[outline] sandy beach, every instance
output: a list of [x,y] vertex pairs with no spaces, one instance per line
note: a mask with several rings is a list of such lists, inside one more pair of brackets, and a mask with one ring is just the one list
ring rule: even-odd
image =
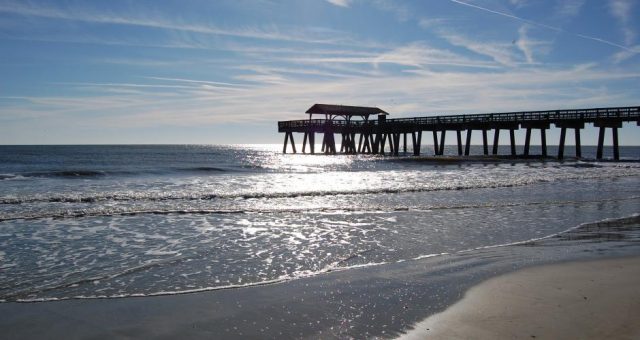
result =
[[[640,257],[546,265],[495,277],[503,273],[509,273],[523,258],[543,260],[545,247],[520,247],[516,253],[508,247],[473,253],[436,257],[390,265],[336,272],[272,285],[198,293],[138,298],[104,299],[79,299],[34,303],[0,303],[0,328],[5,336],[12,339],[55,338],[78,339],[134,338],[138,339],[269,338],[291,339],[296,338],[393,338],[417,324],[417,331],[410,331],[410,338],[548,338],[632,338],[639,328],[634,323],[640,311],[638,266]],[[576,254],[578,249],[588,249],[583,242],[576,247],[560,247],[565,254]]]
[[640,257],[565,263],[528,268],[491,279],[469,290],[463,299],[443,312],[432,316],[417,324],[414,329],[400,339],[603,339],[638,339],[640,335],[640,278]]

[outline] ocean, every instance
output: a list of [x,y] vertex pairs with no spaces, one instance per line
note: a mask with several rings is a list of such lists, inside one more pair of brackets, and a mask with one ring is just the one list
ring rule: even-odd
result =
[[640,213],[640,147],[621,147],[621,161],[594,161],[594,147],[583,147],[584,159],[552,160],[473,159],[464,161],[454,159],[404,156],[338,155],[334,156],[281,154],[281,145],[103,145],[97,146],[0,146],[0,302],[19,302],[166,295],[265,285],[322,275],[331,272],[353,270],[541,240],[599,221],[633,217]]

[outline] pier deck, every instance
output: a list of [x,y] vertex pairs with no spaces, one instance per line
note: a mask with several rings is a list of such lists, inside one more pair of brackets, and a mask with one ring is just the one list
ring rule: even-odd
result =
[[[529,156],[531,134],[533,130],[540,130],[542,149],[542,156],[547,156],[546,130],[551,128],[551,124],[561,129],[558,153],[560,159],[564,158],[564,147],[567,129],[574,129],[576,149],[576,157],[581,157],[580,131],[585,128],[585,124],[591,124],[599,129],[597,155],[598,160],[603,157],[605,131],[608,127],[612,130],[613,158],[619,160],[618,141],[618,130],[624,122],[634,122],[640,126],[640,106],[579,109],[569,110],[525,111],[518,112],[431,116],[407,118],[386,119],[387,113],[377,108],[370,108],[317,104],[307,111],[310,119],[283,121],[278,122],[278,131],[285,134],[283,153],[287,151],[287,145],[290,140],[293,153],[297,152],[292,133],[304,133],[302,152],[306,152],[307,143],[311,153],[315,153],[314,146],[316,132],[323,135],[322,152],[329,154],[337,153],[334,134],[340,135],[342,139],[340,152],[351,154],[361,153],[384,154],[387,145],[390,154],[398,156],[403,136],[404,152],[407,152],[407,135],[410,134],[414,155],[419,155],[423,132],[432,131],[435,155],[443,155],[445,135],[447,131],[454,131],[457,137],[458,155],[469,155],[471,136],[474,130],[481,131],[483,138],[483,150],[485,155],[489,155],[489,145],[487,139],[487,131],[495,130],[491,154],[497,154],[500,130],[508,130],[510,137],[511,155],[516,156],[514,131],[521,128],[526,129],[526,133],[523,156]],[[324,114],[326,119],[311,119],[313,114]],[[466,131],[466,144],[462,143],[461,131]],[[368,120],[370,114],[378,114],[378,120]],[[352,116],[360,116],[363,120],[352,120]]]

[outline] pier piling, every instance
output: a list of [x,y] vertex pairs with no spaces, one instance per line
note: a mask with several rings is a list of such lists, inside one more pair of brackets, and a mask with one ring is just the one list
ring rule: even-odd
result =
[[466,136],[465,151],[465,156],[468,156],[470,152],[470,147],[472,131],[474,130],[468,128]]
[[441,135],[440,142],[438,150],[439,150],[439,155],[443,155],[444,154],[445,140],[446,134],[446,130],[442,130]]
[[434,155],[438,155],[440,154],[439,150],[439,146],[437,132],[438,131],[434,130],[432,131],[433,135],[433,141]]
[[603,150],[604,146],[605,132],[606,128],[611,128],[612,132],[613,156],[614,160],[619,160],[618,134],[618,130],[617,129],[622,127],[622,121],[614,120],[601,120],[594,122],[594,126],[599,128],[599,133],[597,150],[597,154],[596,159],[603,159]]
[[566,133],[566,127],[562,127],[561,129],[561,133],[560,138],[558,150],[558,159],[563,159],[564,154],[564,150]]
[[482,129],[483,147],[483,151],[484,155],[488,155],[488,146],[487,135],[487,131],[486,129]]
[[494,134],[493,146],[492,153],[493,155],[497,155],[498,151],[499,136],[500,132],[500,128],[496,128]]

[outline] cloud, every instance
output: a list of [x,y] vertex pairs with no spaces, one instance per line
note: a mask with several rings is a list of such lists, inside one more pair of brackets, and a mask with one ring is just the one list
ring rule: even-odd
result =
[[612,62],[616,64],[618,64],[639,54],[640,54],[640,45],[632,46],[632,48],[636,51],[620,51],[614,54],[611,58]]
[[403,46],[381,54],[373,59],[374,65],[382,63],[387,63],[421,68],[430,65],[461,65],[482,67],[493,66],[486,63],[479,63],[455,54],[449,51],[431,48],[422,42],[416,42]]
[[[230,123],[271,124],[278,120],[295,119],[311,104],[317,102],[332,102],[379,106],[393,113],[395,117],[447,112],[459,113],[508,111],[516,107],[535,109],[576,108],[597,105],[635,105],[636,97],[635,89],[609,91],[606,87],[613,83],[636,82],[640,79],[640,72],[616,69],[602,69],[593,64],[586,64],[573,67],[533,67],[509,69],[488,69],[482,72],[467,72],[463,70],[434,71],[428,68],[413,68],[404,72],[381,72],[375,76],[353,75],[337,78],[316,78],[267,67],[246,67],[256,72],[241,75],[242,81],[252,81],[250,86],[205,79],[172,78],[157,76],[146,78],[149,82],[133,83],[61,83],[56,86],[83,92],[81,96],[25,96],[4,101],[0,97],[0,122],[8,120],[66,122],[96,127],[115,128],[170,126],[186,127]],[[385,57],[397,63],[412,64],[421,57],[397,60],[402,53],[419,55],[424,52],[419,43],[389,52]]]
[[509,3],[517,8],[525,7],[525,6],[529,5],[529,0],[509,0]]
[[636,35],[635,31],[630,27],[631,17],[633,2],[629,0],[609,0],[609,9],[612,15],[617,19],[620,26],[623,32],[625,44],[631,45],[635,39]]
[[528,33],[531,27],[528,25],[523,25],[518,29],[519,36],[515,43],[516,47],[523,53],[528,64],[532,64],[535,63],[534,57],[534,53],[539,54],[544,54],[548,53],[551,43],[543,41],[536,40],[529,38]]
[[577,16],[580,12],[586,0],[558,0],[556,10],[556,15],[560,17],[573,17]]
[[266,27],[223,28],[210,24],[189,23],[171,20],[161,16],[155,16],[148,14],[143,15],[130,13],[124,14],[116,14],[83,8],[58,8],[50,6],[35,6],[28,2],[1,2],[0,7],[0,12],[16,14],[26,16],[104,24],[137,26],[176,31],[254,39],[285,41],[328,44],[350,44],[354,41],[346,41],[342,38],[336,37],[335,32],[319,32],[315,30],[307,30],[283,31],[274,26]]
[[518,33],[519,31],[519,37],[515,45],[522,51],[525,56],[527,63],[531,64],[534,62],[532,49],[531,48],[531,43],[527,36],[527,27],[528,26],[524,25],[519,28]]
[[351,2],[351,0],[325,0],[328,2],[334,5],[342,7],[349,7]]
[[431,28],[435,26],[438,26],[449,21],[449,19],[441,18],[422,18],[418,20],[418,24],[421,28],[426,29]]
[[611,12],[614,16],[624,23],[628,23],[630,20],[630,15],[632,7],[632,2],[628,0],[611,0],[609,3],[609,7]]
[[604,39],[588,35],[578,33],[574,33],[563,29],[559,27],[549,25],[539,22],[527,19],[503,12],[494,10],[484,7],[472,4],[464,1],[456,0],[448,0],[451,2],[461,5],[473,8],[490,13],[516,20],[532,25],[567,34],[584,39],[585,39],[604,44],[628,51],[634,51],[634,50],[626,46]]
[[514,66],[518,63],[516,55],[513,52],[513,47],[511,42],[507,43],[489,42],[473,40],[458,34],[449,32],[444,32],[440,32],[441,37],[447,40],[450,44],[462,47],[477,54],[488,56],[496,62],[506,66]]
[[374,6],[380,10],[387,11],[394,14],[397,19],[402,22],[407,21],[411,18],[411,10],[405,5],[401,4],[396,1],[390,0],[373,0],[372,3]]
[[154,77],[147,77],[145,78],[156,80],[166,81],[179,82],[194,84],[203,84],[211,86],[215,86],[228,88],[245,87],[245,85],[225,82],[209,81],[198,80],[179,78]]
[[344,64],[360,64],[369,65],[376,69],[384,65],[390,65],[403,66],[411,68],[424,68],[430,66],[448,66],[461,67],[484,68],[495,68],[499,66],[491,62],[474,60],[460,55],[447,50],[434,48],[423,42],[417,41],[381,52],[370,52],[365,54],[353,55],[302,56],[296,56],[284,60],[291,62],[309,65]]

